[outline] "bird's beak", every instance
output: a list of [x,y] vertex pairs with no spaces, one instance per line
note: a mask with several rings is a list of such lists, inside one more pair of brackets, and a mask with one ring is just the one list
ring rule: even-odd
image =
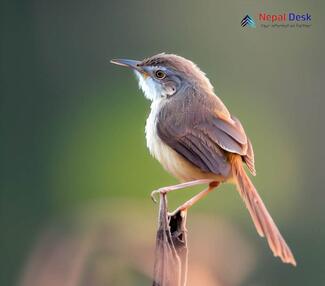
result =
[[148,77],[149,75],[147,71],[144,69],[146,68],[138,65],[142,62],[141,61],[126,59],[113,59],[110,62],[113,64],[115,64],[120,66],[124,66],[130,68],[139,72],[143,74],[143,76]]
[[114,64],[127,67],[134,69],[139,69],[138,65],[140,62],[141,61],[126,59],[113,59],[110,61],[113,65]]

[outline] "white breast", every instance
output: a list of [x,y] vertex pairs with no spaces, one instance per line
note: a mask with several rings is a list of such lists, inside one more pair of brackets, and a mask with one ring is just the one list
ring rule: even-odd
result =
[[162,141],[159,137],[157,133],[157,115],[160,109],[163,104],[163,99],[159,100],[152,101],[151,107],[151,111],[146,123],[145,131],[146,135],[147,146],[152,156],[156,158],[168,172],[177,177],[181,177],[179,173],[182,168],[179,158],[178,159],[179,155],[172,149]]
[[151,111],[148,118],[147,118],[145,130],[146,136],[147,146],[150,152],[154,157],[160,161],[161,161],[162,157],[164,157],[164,148],[170,148],[167,146],[163,146],[165,145],[159,137],[157,133],[157,116],[160,109],[163,104],[162,100],[156,100],[152,102],[151,107]]

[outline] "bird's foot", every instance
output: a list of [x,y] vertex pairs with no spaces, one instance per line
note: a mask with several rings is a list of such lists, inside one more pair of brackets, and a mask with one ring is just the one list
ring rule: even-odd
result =
[[204,184],[209,184],[210,187],[215,187],[220,183],[210,179],[201,179],[199,180],[191,181],[171,186],[160,188],[151,192],[151,198],[155,204],[156,203],[157,203],[156,195],[159,194],[166,194],[169,192],[194,186]]
[[157,203],[157,201],[156,197],[159,193],[160,196],[160,194],[164,195],[165,194],[169,192],[167,191],[171,191],[167,188],[161,188],[156,190],[155,190],[151,192],[151,195],[150,195],[153,202],[156,203]]

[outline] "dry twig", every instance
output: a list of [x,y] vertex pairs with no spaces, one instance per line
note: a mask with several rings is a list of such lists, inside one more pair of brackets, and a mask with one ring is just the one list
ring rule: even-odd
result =
[[178,211],[174,214],[168,213],[167,196],[166,194],[160,194],[160,201],[158,223],[158,227],[156,239],[155,262],[153,280],[154,278],[153,286],[185,286],[187,277],[188,255],[187,240],[186,223],[187,211]]

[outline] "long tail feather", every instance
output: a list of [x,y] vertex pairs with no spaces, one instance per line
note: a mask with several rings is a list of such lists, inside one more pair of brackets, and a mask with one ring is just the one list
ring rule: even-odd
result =
[[236,180],[238,190],[247,207],[252,218],[254,224],[260,236],[264,237],[265,236],[272,251],[274,255],[280,257],[282,261],[286,263],[290,263],[296,267],[296,262],[294,257],[289,247],[285,241],[265,206],[257,191],[252,183],[250,179],[247,175],[242,165],[242,161],[240,156],[236,156],[232,161],[233,169],[233,174]]

